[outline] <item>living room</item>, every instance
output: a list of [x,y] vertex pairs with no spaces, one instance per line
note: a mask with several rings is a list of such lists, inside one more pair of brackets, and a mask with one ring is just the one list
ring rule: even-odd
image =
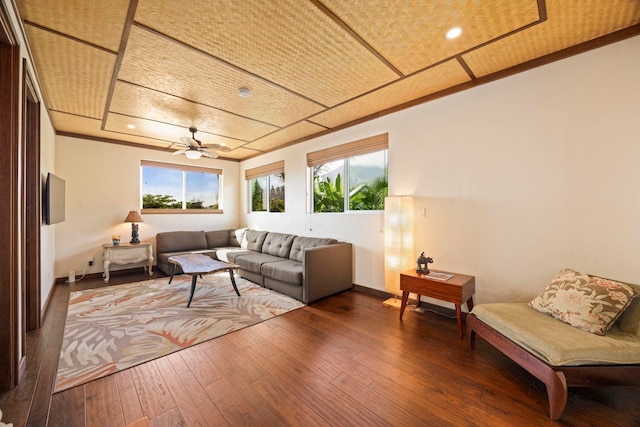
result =
[[[157,232],[177,230],[208,230],[243,227],[338,239],[354,243],[354,284],[384,291],[383,212],[308,215],[306,153],[382,133],[389,132],[389,195],[411,195],[425,200],[426,218],[416,218],[416,258],[422,250],[434,258],[433,268],[476,275],[478,281],[477,302],[523,300],[533,296],[564,265],[633,283],[638,271],[625,255],[640,251],[640,243],[635,237],[635,220],[639,207],[635,164],[637,121],[635,74],[639,41],[637,37],[327,135],[241,162],[206,161],[223,170],[224,213],[208,215],[141,215],[140,240],[152,242]],[[68,181],[67,220],[55,227],[56,269],[43,283],[66,277],[69,270],[81,271],[90,255],[97,261],[87,273],[101,271],[101,244],[109,243],[111,234],[130,235],[130,224],[122,222],[129,211],[139,206],[139,159],[173,161],[172,155],[84,139],[59,136],[55,138],[55,172]],[[286,207],[285,213],[248,213],[246,169],[283,160],[285,165]]]
[[[196,215],[141,215],[140,240],[153,243],[157,232],[180,230],[209,230],[244,227],[318,237],[331,237],[354,244],[354,285],[382,293],[387,291],[384,281],[384,212],[333,214],[309,214],[309,175],[307,153],[384,133],[389,133],[388,169],[389,195],[413,195],[425,208],[425,216],[416,219],[416,258],[422,250],[434,259],[433,268],[473,275],[476,279],[475,303],[531,300],[563,266],[631,283],[640,283],[640,270],[632,258],[639,253],[640,173],[637,164],[640,157],[640,84],[640,36],[635,36],[342,129],[242,161],[180,158],[179,163],[222,169],[223,213]],[[52,172],[66,180],[66,221],[41,227],[41,306],[45,308],[56,281],[64,281],[71,270],[97,276],[102,272],[102,244],[109,243],[113,234],[120,234],[126,242],[131,226],[123,221],[129,211],[140,209],[140,160],[177,162],[170,152],[104,142],[100,140],[57,134],[47,111],[43,107],[40,127],[42,175]],[[278,161],[285,161],[286,208],[284,213],[250,213],[246,170]],[[12,12],[11,2],[3,0],[3,7]],[[89,256],[95,259],[93,266],[85,267]],[[29,58],[29,52],[22,46],[21,57]]]

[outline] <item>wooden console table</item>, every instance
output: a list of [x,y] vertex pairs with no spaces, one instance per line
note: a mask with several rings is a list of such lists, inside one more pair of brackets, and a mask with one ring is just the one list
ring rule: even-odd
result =
[[410,270],[400,274],[400,289],[403,291],[400,312],[400,319],[401,321],[407,304],[409,293],[417,293],[418,306],[422,295],[455,304],[459,335],[461,339],[463,336],[463,327],[461,305],[466,303],[469,311],[473,310],[473,295],[475,292],[475,277],[454,273],[437,271],[454,276],[445,281],[440,280],[418,273],[414,270]]
[[152,244],[150,243],[140,243],[138,244],[122,244],[118,245],[108,244],[103,244],[103,261],[104,271],[103,275],[105,283],[108,283],[110,277],[109,270],[110,264],[124,265],[145,262],[144,269],[148,270],[149,276],[153,276],[152,267],[154,258]]

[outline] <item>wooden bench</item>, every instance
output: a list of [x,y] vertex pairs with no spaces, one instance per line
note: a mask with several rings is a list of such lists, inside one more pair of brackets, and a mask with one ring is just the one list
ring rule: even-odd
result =
[[[606,346],[620,348],[625,346],[628,352],[635,353],[640,359],[640,337],[616,330],[601,337],[580,330],[530,308],[526,304],[510,303],[500,304],[479,304],[466,318],[466,331],[469,348],[474,350],[476,334],[481,337],[545,384],[548,395],[550,418],[556,420],[560,418],[566,407],[569,387],[606,386],[618,385],[625,386],[640,386],[640,364],[631,363],[627,364],[615,363],[616,354],[612,348],[610,360],[597,361],[595,356],[590,363],[588,351],[590,342],[601,342],[605,349],[599,348],[598,355],[606,354]],[[538,347],[546,345],[544,340],[551,335],[555,335],[554,345],[562,345],[561,337],[563,333],[569,334],[565,343],[585,342],[584,349],[575,353],[575,359],[565,359],[557,363],[552,363],[539,353],[532,350],[526,340]],[[474,312],[479,311],[487,319],[488,308],[499,314],[494,317],[502,320],[494,323],[495,328],[479,318]],[[512,328],[507,325],[510,311],[513,312],[514,324],[517,318],[518,325]],[[565,352],[558,348],[557,356],[567,357],[573,351]],[[526,323],[540,326],[527,328]],[[525,329],[529,334],[518,333]],[[640,300],[632,303],[640,305]],[[616,346],[617,340],[622,345]]]

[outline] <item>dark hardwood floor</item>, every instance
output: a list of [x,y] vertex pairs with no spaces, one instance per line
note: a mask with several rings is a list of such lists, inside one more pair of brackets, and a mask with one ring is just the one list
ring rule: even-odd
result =
[[[69,291],[104,286],[100,278],[94,278],[72,285],[56,285],[42,329],[29,334],[26,375],[19,387],[0,396],[0,408],[4,414],[2,421],[19,426],[123,426],[137,421],[140,425],[165,426],[303,425],[308,426],[454,426],[555,425],[578,426],[640,426],[640,389],[635,387],[570,388],[568,405],[561,421],[549,421],[546,391],[542,383],[479,338],[473,353],[458,336],[455,319],[430,312],[406,312],[402,323],[398,319],[398,311],[383,306],[380,298],[362,292],[348,291],[287,314],[75,388],[51,395],[60,348]],[[147,279],[142,273],[113,276],[111,285]]]

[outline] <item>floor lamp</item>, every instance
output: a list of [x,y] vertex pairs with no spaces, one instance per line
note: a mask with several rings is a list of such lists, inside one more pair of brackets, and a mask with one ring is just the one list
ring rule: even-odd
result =
[[412,196],[389,196],[385,198],[384,223],[384,251],[385,273],[385,290],[396,296],[388,299],[382,304],[399,309],[401,301],[397,297],[400,293],[400,273],[415,267],[414,240],[414,200]]

